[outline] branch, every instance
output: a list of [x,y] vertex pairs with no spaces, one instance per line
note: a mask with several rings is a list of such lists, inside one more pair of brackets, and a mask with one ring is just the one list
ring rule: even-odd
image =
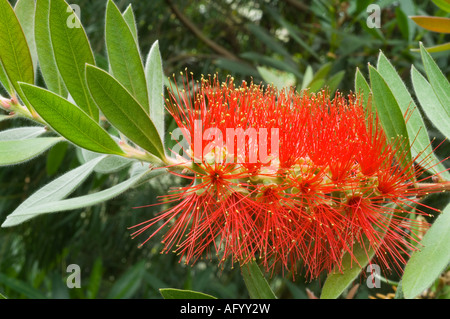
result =
[[198,38],[207,45],[213,50],[223,56],[231,60],[238,61],[240,60],[236,55],[229,51],[212,40],[202,33],[202,31],[187,17],[175,6],[171,0],[164,0],[170,7],[172,11],[179,20]]

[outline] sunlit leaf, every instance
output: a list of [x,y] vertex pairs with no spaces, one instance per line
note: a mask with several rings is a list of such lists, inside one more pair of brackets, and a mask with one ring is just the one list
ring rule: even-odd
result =
[[105,71],[93,66],[87,65],[87,80],[90,91],[95,101],[106,117],[114,126],[132,141],[150,153],[160,158],[164,158],[164,150],[162,142],[156,129],[148,114],[144,109],[130,94],[121,84]]
[[0,61],[10,82],[18,93],[21,93],[18,82],[34,83],[34,76],[33,63],[32,59],[26,38],[18,19],[13,9],[7,0],[0,0],[0,55]]
[[432,0],[434,4],[436,4],[438,7],[447,12],[450,12],[450,0]]
[[99,112],[88,91],[85,79],[85,67],[86,63],[95,64],[95,60],[86,33],[77,16],[66,2],[62,0],[52,0],[50,4],[50,12],[49,19],[50,33],[53,51],[56,63],[59,71],[70,94],[78,106],[95,121],[99,121]]
[[31,58],[32,58],[34,74],[36,75],[36,72],[38,60],[34,33],[35,15],[35,0],[18,0],[15,5],[14,9],[17,17],[21,25],[29,47]]
[[35,29],[34,29],[37,54],[39,59],[39,65],[40,71],[49,90],[62,96],[67,98],[67,91],[58,70],[53,52],[50,34],[49,20],[50,8],[50,0],[36,0],[35,23]]
[[[404,117],[399,105],[387,83],[380,74],[373,66],[369,65],[369,73],[374,104],[381,123],[387,136],[399,149],[399,155],[397,159],[402,167],[406,168],[411,167],[410,164],[412,161],[409,138]],[[414,172],[409,170],[408,175],[412,177],[414,176]]]
[[410,18],[416,23],[420,26],[430,31],[442,33],[450,33],[450,18],[441,17],[423,16],[411,16]]
[[26,97],[34,108],[45,121],[57,132],[63,136],[68,140],[81,147],[99,153],[124,155],[124,153],[118,145],[102,127],[90,117],[80,109],[63,98],[47,90],[28,84],[22,84],[21,87]]
[[105,35],[106,44],[111,73],[129,92],[140,104],[148,113],[148,106],[149,104],[146,79],[137,41],[134,37],[132,32],[126,21],[113,1],[109,0],[107,6],[106,14]]

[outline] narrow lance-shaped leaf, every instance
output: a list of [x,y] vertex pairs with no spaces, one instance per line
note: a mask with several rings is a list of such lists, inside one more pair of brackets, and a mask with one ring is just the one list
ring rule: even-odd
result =
[[4,69],[0,58],[0,80],[1,86],[7,91],[5,92],[12,93],[14,89],[14,88],[9,79]]
[[254,260],[250,262],[245,264],[241,266],[242,275],[250,296],[250,298],[255,299],[277,299],[266,280],[258,265]]
[[[9,80],[13,86],[17,93],[21,94],[20,87],[18,82],[34,83],[34,78],[33,63],[27,41],[18,19],[13,9],[7,0],[0,0],[0,61]],[[14,92],[8,92],[12,95]],[[6,83],[3,84],[7,87]]]
[[[50,190],[62,182],[58,179],[58,183],[56,183],[50,188],[50,183],[47,187],[47,193],[42,192],[38,201],[34,201],[33,205],[20,206],[12,213],[8,217],[1,227],[9,227],[17,225],[37,216],[44,214],[67,211],[92,206],[106,201],[118,196],[130,188],[146,175],[150,174],[153,177],[159,176],[166,171],[160,170],[152,171],[148,170],[112,187],[102,191],[82,196],[68,199],[61,200],[61,195],[56,197],[54,192],[50,195]],[[104,158],[102,156],[83,165],[86,171],[82,174],[78,171],[81,178],[75,179],[72,173],[71,183],[66,189],[73,188],[74,185],[78,186],[93,170],[98,163]],[[70,193],[64,192],[64,197],[69,195]],[[47,195],[43,201],[43,194]]]
[[164,140],[164,116],[165,112],[164,101],[164,78],[161,55],[160,54],[158,40],[152,46],[148,55],[146,63],[145,70],[148,91],[150,104],[150,109],[149,111],[150,117],[155,125],[158,132],[162,140]]
[[37,138],[18,140],[4,140],[0,141],[0,166],[5,166],[9,165],[18,164],[29,160],[41,154],[50,148],[54,145],[62,140],[62,138],[54,137],[47,138]]
[[44,186],[29,197],[8,216],[6,220],[2,225],[2,227],[9,227],[17,225],[30,219],[35,216],[25,214],[24,216],[20,216],[21,213],[26,212],[33,208],[46,203],[58,201],[68,196],[84,181],[85,181],[92,172],[96,165],[102,161],[106,156],[101,156],[90,161],[70,171]]
[[443,17],[421,16],[410,16],[411,19],[420,26],[430,31],[442,33],[450,33],[450,19],[448,18]]
[[63,97],[67,97],[67,90],[61,77],[58,70],[53,52],[52,42],[51,42],[49,21],[50,7],[50,0],[36,0],[35,23],[35,27],[34,32],[36,47],[40,70],[48,89],[53,92]]
[[34,34],[35,14],[35,0],[18,0],[15,5],[14,9],[17,17],[21,25],[28,44],[29,49],[33,64],[34,75],[36,76],[37,65],[38,61]]
[[329,91],[331,95],[338,89],[339,85],[344,77],[346,72],[343,70],[341,71],[340,71],[335,74],[328,79],[327,84]]
[[[323,287],[320,298],[323,299],[335,299],[339,297],[355,279],[361,271],[371,260],[379,247],[374,247],[365,236],[362,243],[355,243],[352,249],[352,254],[346,252],[344,256],[339,270],[329,273]],[[380,236],[380,241],[385,235],[387,230],[388,230],[391,219],[391,215],[389,215],[384,222],[379,224]]]
[[420,48],[422,59],[428,79],[436,95],[446,109],[450,108],[450,83],[439,68],[435,61],[433,60],[431,56],[424,47],[421,42]]
[[363,246],[359,246],[355,245],[353,249],[352,256],[348,253],[346,253],[342,261],[342,272],[337,271],[332,273],[329,273],[322,289],[320,299],[335,299],[339,297],[356,278],[361,271],[369,262],[375,254],[375,250],[365,247],[370,247],[368,240],[366,238],[363,242]]
[[[132,164],[135,160],[121,156],[117,156],[113,155],[115,156],[110,156],[104,159],[100,164],[96,166],[95,171],[102,174],[111,174],[119,171]],[[89,161],[97,157],[102,155],[100,154],[89,151],[83,148],[81,152],[85,161]]]
[[99,112],[88,91],[85,79],[85,63],[95,64],[95,60],[86,34],[78,17],[69,5],[64,0],[52,0],[50,4],[50,13],[49,20],[51,40],[56,63],[59,71],[70,94],[78,106],[95,121],[99,121]]
[[402,278],[402,287],[405,298],[413,298],[420,294],[426,289],[430,287],[434,281],[438,278],[441,273],[448,265],[450,261],[450,205],[448,205],[439,217],[438,217],[422,239],[420,250],[413,253],[405,268],[404,274]]
[[131,3],[127,8],[122,15],[123,15],[124,19],[128,25],[134,37],[136,42],[138,42],[137,27],[134,13],[132,7]]
[[118,145],[104,129],[84,112],[63,98],[47,90],[28,84],[22,84],[21,86],[24,93],[27,98],[42,118],[57,132],[63,136],[68,140],[81,147],[99,153],[124,155],[124,153]]
[[406,172],[412,179],[415,175],[410,164],[412,161],[410,150],[410,145],[408,133],[403,115],[397,101],[388,85],[379,73],[373,66],[369,65],[369,73],[375,107],[387,137],[391,139],[391,141],[395,143],[398,148],[398,155],[397,159],[403,168],[408,168]]
[[94,66],[88,65],[86,69],[87,80],[90,91],[96,103],[108,120],[113,125],[133,142],[152,154],[162,159],[165,157],[164,152],[163,145],[155,126],[144,109],[130,94],[121,84],[105,71]]
[[421,105],[423,110],[427,116],[432,122],[435,127],[448,138],[450,139],[450,108],[445,108],[441,103],[439,99],[434,92],[432,87],[422,74],[419,73],[413,65],[411,71],[411,75],[412,81],[417,98]]
[[[450,50],[450,41],[449,43],[441,44],[433,46],[427,47],[426,49],[429,53],[433,53],[446,51]],[[412,52],[420,52],[420,49],[411,49]]]
[[159,290],[164,299],[183,299],[187,300],[196,299],[217,299],[216,297],[203,293],[195,291],[189,290],[184,290],[168,288],[164,288]]
[[438,7],[447,12],[450,12],[450,0],[432,0],[432,2],[438,6]]
[[418,156],[418,159],[424,161],[420,164],[426,168],[433,166],[430,170],[433,175],[438,171],[443,171],[446,169],[439,162],[433,152],[425,124],[420,113],[415,103],[402,80],[395,69],[382,52],[380,52],[377,66],[377,70],[386,82],[399,105],[401,111],[404,115],[409,111],[410,115],[406,125],[407,131],[412,143],[411,148],[412,157]]
[[107,6],[106,13],[105,36],[106,44],[110,67],[110,72],[131,94],[141,105],[148,113],[148,104],[149,106],[146,80],[143,66],[138,44],[130,28],[114,2],[109,0]]
[[362,95],[363,99],[363,105],[365,110],[368,110],[370,100],[371,96],[371,90],[369,85],[359,69],[358,67],[355,76],[355,91],[357,95]]
[[37,127],[24,127],[16,128],[5,130],[0,132],[0,141],[13,140],[21,140],[35,138],[45,133],[47,130],[43,127],[35,126]]

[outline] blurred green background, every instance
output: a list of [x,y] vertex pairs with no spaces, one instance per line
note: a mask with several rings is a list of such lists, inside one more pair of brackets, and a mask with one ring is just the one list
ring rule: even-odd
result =
[[[194,73],[194,77],[216,73],[224,79],[229,73],[238,80],[252,80],[259,83],[269,79],[316,90],[328,85],[331,91],[338,89],[348,94],[354,88],[354,76],[357,66],[366,75],[368,62],[375,65],[380,49],[388,57],[410,87],[409,71],[412,63],[421,71],[420,54],[412,51],[421,40],[427,47],[449,41],[448,35],[429,32],[416,25],[407,17],[411,15],[426,15],[445,16],[431,1],[376,1],[381,9],[381,28],[368,28],[366,21],[370,14],[365,10],[373,1],[317,0],[313,1],[285,0],[246,1],[242,0],[195,1],[167,0],[133,1],[114,1],[123,11],[131,2],[137,20],[140,45],[144,56],[154,41],[159,40],[165,75],[170,76],[186,69]],[[222,298],[248,298],[238,267],[232,268],[228,263],[220,270],[215,261],[201,261],[192,267],[179,263],[176,255],[159,255],[160,245],[157,237],[140,249],[136,246],[145,238],[131,239],[129,227],[148,219],[161,209],[160,207],[132,208],[155,203],[158,196],[166,193],[172,185],[182,183],[173,177],[155,180],[106,203],[83,210],[42,216],[18,227],[0,230],[0,293],[8,298],[162,298],[158,290],[166,287],[197,290]],[[0,168],[0,222],[25,199],[47,183],[71,168],[79,165],[77,153],[72,145],[60,143],[45,155],[18,166]],[[73,0],[69,2],[80,6],[82,20],[99,64],[105,63],[104,16],[106,1]],[[299,275],[295,281],[274,275],[271,284],[280,298],[307,298],[307,288],[318,296],[325,277],[313,282],[305,282]],[[74,195],[80,195],[110,187],[127,177],[121,173],[108,176],[98,174],[93,176],[78,189]],[[81,288],[68,289],[66,282],[68,277],[67,266],[77,264],[81,269]],[[376,291],[367,289],[364,276],[355,298],[367,298],[378,293],[386,294],[393,291],[391,286],[386,284]],[[432,55],[445,75],[450,73],[448,51]],[[449,196],[440,194],[426,198],[427,203],[442,209]],[[0,122],[0,130],[31,124],[20,120]],[[429,133],[436,145],[444,138],[428,123]],[[450,154],[450,145],[446,141],[438,151],[438,156],[443,159]],[[449,298],[449,289],[437,289],[436,298]],[[171,119],[167,118],[168,127],[174,127]],[[397,274],[391,274],[390,279],[398,280]]]

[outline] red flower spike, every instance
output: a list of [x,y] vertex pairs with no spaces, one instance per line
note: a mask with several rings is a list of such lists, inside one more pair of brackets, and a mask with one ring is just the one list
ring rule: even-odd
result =
[[[405,156],[398,145],[389,143],[375,113],[370,110],[364,110],[360,99],[352,94],[347,98],[338,93],[331,99],[326,91],[314,95],[304,91],[300,96],[293,89],[280,91],[244,82],[237,88],[231,76],[222,84],[216,75],[191,86],[185,81],[183,91],[173,90],[167,103],[167,109],[183,132],[183,158],[177,153],[170,168],[172,173],[191,180],[191,185],[177,190],[162,198],[176,205],[154,218],[135,227],[141,228],[132,235],[138,236],[150,228],[154,229],[147,241],[165,228],[169,229],[163,237],[164,252],[171,250],[180,255],[180,261],[193,264],[200,258],[217,258],[220,264],[227,260],[243,264],[252,260],[259,260],[266,270],[273,273],[279,270],[297,273],[300,263],[310,280],[318,277],[323,271],[342,270],[342,258],[346,252],[353,257],[353,247],[360,245],[364,250],[375,249],[378,260],[385,269],[401,268],[411,251],[415,250],[417,239],[413,237],[413,229],[427,225],[403,217],[413,204],[421,204],[413,197],[421,192],[415,188],[415,176],[410,176],[414,162],[408,163],[408,167],[400,167],[396,162]],[[425,169],[416,167],[417,176]],[[367,248],[363,246],[366,238],[370,244]]]

